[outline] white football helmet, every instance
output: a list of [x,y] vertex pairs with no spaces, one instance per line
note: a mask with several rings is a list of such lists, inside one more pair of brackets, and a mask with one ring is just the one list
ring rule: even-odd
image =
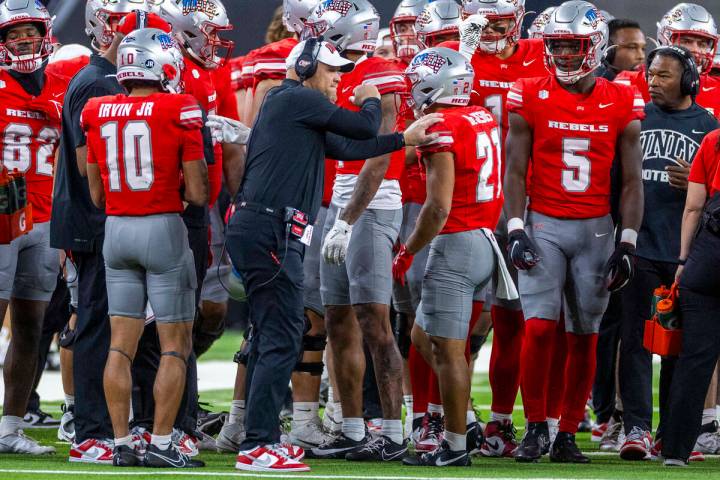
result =
[[158,82],[162,90],[169,93],[179,93],[183,90],[181,78],[185,67],[182,54],[175,40],[169,34],[159,29],[145,28],[130,32],[119,45],[117,55],[117,81],[122,84],[129,81],[138,80]]
[[232,54],[234,42],[221,38],[220,33],[234,29],[228,18],[226,8],[220,0],[165,0],[157,6],[157,13],[171,24],[174,36],[182,49],[194,60],[207,69],[215,69],[225,64]]
[[418,16],[423,10],[429,1],[426,0],[402,0],[395,11],[390,23],[390,32],[396,56],[404,61],[409,63],[412,59],[422,48],[417,38],[417,33],[415,29],[415,23]]
[[320,1],[321,0],[283,0],[283,22],[288,31],[300,35],[305,27],[305,23]]
[[123,17],[134,10],[138,10],[150,12],[152,7],[147,0],[88,0],[86,4],[85,15],[86,34],[90,39],[92,47],[96,50],[103,50],[108,48],[113,40],[116,26]]
[[309,38],[323,36],[325,40],[334,45],[340,53],[346,50],[370,53],[374,51],[380,28],[380,17],[374,6],[367,0],[322,0],[307,20],[301,39],[305,40]]
[[463,11],[466,16],[478,14],[484,16],[488,21],[491,26],[494,22],[508,20],[509,22],[509,28],[503,34],[491,33],[486,33],[484,29],[477,47],[483,52],[489,54],[498,54],[505,50],[508,45],[516,44],[520,38],[522,32],[521,28],[525,14],[525,0],[463,0]]
[[545,27],[550,20],[551,15],[557,7],[547,7],[544,11],[537,15],[531,24],[527,31],[528,38],[533,39],[542,39],[543,37]]
[[693,36],[706,38],[710,46],[705,52],[693,52],[700,71],[704,73],[710,70],[718,44],[718,32],[716,24],[711,14],[702,6],[691,3],[680,3],[671,9],[657,24],[657,39],[659,44],[664,46],[678,44],[683,36]]
[[553,12],[549,21],[545,28],[543,36],[545,47],[545,60],[547,69],[561,82],[567,84],[573,84],[590,74],[601,65],[604,52],[607,47],[609,34],[607,23],[602,14],[593,4],[582,0],[571,0],[562,4]]
[[[44,61],[53,53],[52,36],[52,19],[43,4],[36,0],[5,0],[0,6],[0,66],[22,73],[30,73],[40,69]],[[23,24],[35,24],[41,36],[14,40],[8,38],[8,32],[11,28]]]
[[406,70],[406,75],[411,84],[410,95],[408,101],[409,105],[419,117],[428,108],[435,104],[458,106],[465,106],[469,104],[474,78],[474,69],[462,54],[455,50],[443,47],[434,47],[422,51],[415,56]]
[[428,48],[443,42],[437,37],[452,35],[459,39],[459,29],[463,16],[462,6],[458,0],[437,0],[429,3],[418,16],[416,20],[415,27],[419,41],[423,47]]

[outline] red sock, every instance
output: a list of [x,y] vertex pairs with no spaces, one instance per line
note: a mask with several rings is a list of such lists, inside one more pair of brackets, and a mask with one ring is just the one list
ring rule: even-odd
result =
[[527,320],[525,327],[525,335],[521,357],[522,371],[523,397],[525,404],[525,410],[528,421],[533,423],[546,421],[546,402],[548,379],[550,372],[550,365],[557,322],[544,319],[532,318]]
[[471,352],[470,350],[471,346],[470,341],[472,332],[477,324],[483,312],[484,302],[480,301],[473,301],[471,315],[466,344],[465,353],[466,360],[470,365],[471,359]]
[[526,327],[522,311],[516,311],[493,305],[491,311],[494,332],[489,371],[489,377],[492,393],[492,401],[491,410],[496,413],[503,414],[512,414],[520,383],[521,361],[521,354]]
[[413,395],[413,413],[424,413],[427,411],[428,397],[428,379],[432,369],[414,345],[410,345],[408,363]]
[[564,323],[564,319],[562,313],[555,334],[555,340],[551,362],[551,374],[549,378],[546,407],[546,413],[548,418],[559,419],[562,411],[565,382],[565,376],[567,352]]
[[566,335],[568,357],[565,372],[565,384],[574,387],[565,389],[561,419],[558,431],[574,434],[577,432],[578,425],[584,416],[585,408],[594,381],[596,365],[596,354],[598,334],[581,335],[568,333]]

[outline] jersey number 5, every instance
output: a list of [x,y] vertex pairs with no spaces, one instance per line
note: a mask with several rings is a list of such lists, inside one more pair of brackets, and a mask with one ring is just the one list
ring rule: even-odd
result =
[[[478,133],[476,141],[477,151],[477,159],[484,160],[479,171],[478,182],[476,190],[476,200],[479,204],[491,201],[500,197],[502,192],[501,177],[502,162],[500,136],[497,128],[493,128],[489,136],[487,132],[482,132]],[[496,185],[493,185],[490,180],[495,165],[497,169]]]
[[588,189],[590,182],[591,163],[588,157],[581,154],[589,152],[590,146],[590,139],[574,138],[563,138],[563,162],[567,169],[562,170],[562,185],[565,190],[569,192],[584,192]]
[[106,145],[106,158],[108,171],[110,191],[121,191],[119,141],[122,140],[122,157],[125,181],[131,191],[145,191],[149,190],[154,180],[154,174],[152,160],[151,134],[149,126],[146,121],[128,121],[122,131],[122,139],[118,136],[118,122],[111,122],[104,124],[101,128],[101,135]]

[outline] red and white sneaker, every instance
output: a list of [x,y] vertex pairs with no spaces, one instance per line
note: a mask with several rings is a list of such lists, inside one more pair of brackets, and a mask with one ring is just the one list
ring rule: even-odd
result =
[[273,445],[273,448],[278,449],[284,453],[288,457],[294,460],[299,461],[303,460],[305,456],[305,452],[303,448],[289,443],[282,443]]
[[198,441],[196,438],[182,431],[177,429],[173,429],[172,436],[172,441],[177,445],[181,452],[191,458],[196,456],[199,454]]
[[635,426],[627,436],[625,441],[620,449],[620,457],[624,460],[634,461],[650,459],[651,457],[651,450],[653,445],[651,433],[644,430],[636,426]]
[[240,451],[237,456],[235,468],[240,470],[251,471],[278,472],[305,472],[310,471],[310,467],[305,464],[286,456],[283,450],[267,445],[265,446],[259,446],[251,450]]
[[516,438],[516,431],[511,421],[507,420],[505,421],[492,421],[487,424],[485,431],[485,439],[480,451],[481,455],[488,457],[512,457],[518,446]]
[[97,464],[103,464],[112,465],[113,461],[113,450],[114,446],[112,440],[106,439],[95,439],[91,438],[84,441],[80,444],[73,444],[69,453],[69,462]]
[[432,452],[440,446],[444,437],[444,423],[442,415],[438,413],[433,413],[431,414],[426,414],[423,420],[423,426],[419,437],[414,443],[415,452],[424,453]]
[[[662,439],[655,441],[650,451],[650,459],[652,460],[659,461],[664,460],[662,456]],[[705,457],[703,453],[698,451],[692,451],[688,460],[690,462],[698,462],[705,461]]]
[[608,422],[603,422],[605,423],[597,424],[592,428],[591,437],[591,442],[600,442],[604,434],[608,427]]

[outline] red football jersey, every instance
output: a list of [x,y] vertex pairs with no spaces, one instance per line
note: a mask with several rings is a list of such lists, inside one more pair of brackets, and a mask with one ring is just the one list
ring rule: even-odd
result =
[[323,189],[322,206],[329,207],[332,199],[334,182],[337,166],[337,162],[333,160],[329,159],[325,159],[324,180]]
[[286,66],[286,60],[289,56],[293,48],[298,44],[298,39],[291,37],[264,46],[257,50],[254,56],[255,62],[253,68],[253,88],[256,88],[260,82],[267,79],[278,80],[285,79],[287,71]]
[[60,132],[62,107],[68,79],[51,72],[45,72],[46,82],[39,97],[35,97],[25,91],[19,83],[5,70],[0,70],[0,129],[3,133],[0,139],[0,146],[3,152],[0,163],[11,171],[16,169],[26,175],[28,200],[33,206],[33,222],[38,223],[50,221],[52,199],[54,160]]
[[497,224],[504,201],[501,179],[502,168],[500,136],[494,116],[486,109],[476,106],[453,108],[442,111],[443,121],[431,127],[428,131],[439,133],[439,138],[430,144],[417,149],[422,156],[440,152],[450,152],[454,155],[455,179],[451,209],[446,224],[440,233],[445,234],[487,228],[494,230]]
[[241,85],[241,79],[243,64],[245,60],[245,56],[240,56],[242,57],[237,57],[230,60],[229,64],[231,71],[231,86],[234,92],[235,92],[243,88]]
[[718,163],[720,160],[720,148],[718,150],[720,138],[720,128],[707,134],[704,138],[693,160],[688,180],[692,182],[701,184],[705,186],[708,196],[711,196],[718,191],[720,191],[720,175],[718,175]]
[[255,61],[255,57],[259,49],[256,49],[249,52],[244,58],[241,70],[240,79],[239,89],[251,89],[253,86],[254,71]]
[[71,79],[83,68],[89,64],[90,58],[91,57],[82,55],[71,59],[61,60],[48,64],[46,68],[46,72],[54,72],[61,76]]
[[197,101],[191,95],[172,95],[164,93],[157,93],[146,97],[131,97],[124,95],[97,97],[88,101],[82,113],[81,124],[87,136],[88,152],[87,163],[98,164],[105,189],[107,214],[118,216],[139,216],[166,213],[179,213],[184,211],[180,193],[181,179],[181,162],[203,160],[204,154],[202,134],[202,113]]
[[[342,75],[337,91],[337,105],[348,110],[357,111],[361,109],[355,106],[350,100],[355,88],[363,84],[373,85],[377,87],[381,95],[397,93],[403,93],[407,91],[407,85],[404,74],[403,63],[395,61],[390,61],[377,57],[371,57],[357,63],[353,71]],[[391,161],[384,178],[391,180],[399,180],[404,167],[404,161],[398,161],[399,157],[395,156]],[[364,161],[341,162],[337,166],[337,173],[358,175],[362,168]]]
[[[709,111],[716,118],[720,119],[720,79],[706,75],[700,75],[700,88],[696,99],[696,103]],[[646,104],[651,101],[646,75],[646,71],[643,66],[639,71],[624,71],[619,73],[616,77],[614,81],[621,84],[635,86],[640,92]]]
[[576,219],[601,217],[608,214],[610,210],[611,177],[610,173],[619,136],[630,122],[644,118],[644,103],[640,94],[633,88],[597,78],[593,91],[587,95],[573,94],[564,89],[553,76],[519,80],[508,95],[508,111],[521,115],[528,123],[533,131],[532,170],[529,191],[529,209],[552,217]]

